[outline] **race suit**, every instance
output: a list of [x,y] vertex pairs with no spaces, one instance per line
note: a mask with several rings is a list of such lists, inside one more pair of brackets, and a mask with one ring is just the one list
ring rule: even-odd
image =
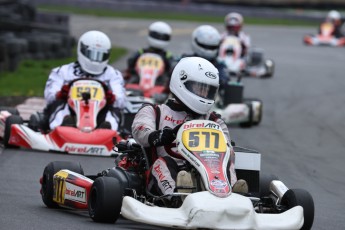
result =
[[[178,171],[179,171],[178,166],[183,160],[174,157],[177,153],[167,146],[163,146],[157,147],[154,150],[158,157],[154,162],[151,168],[148,186],[148,189],[152,192],[160,195],[173,193],[176,187],[176,179]],[[230,143],[230,135],[227,127],[223,120],[219,118],[214,112],[210,113],[205,116],[196,116],[181,109],[181,106],[174,101],[174,99],[169,99],[166,104],[158,105],[160,111],[159,124],[158,129],[163,129],[165,127],[173,128],[180,124],[184,123],[186,121],[196,119],[203,119],[212,120],[218,123],[222,129],[229,143]],[[148,105],[141,108],[135,117],[132,126],[132,134],[137,143],[145,147],[150,147],[149,138],[150,133],[157,130],[156,127],[156,112],[157,112],[153,106]],[[231,154],[229,168],[229,172],[231,183],[233,186],[237,180],[236,174],[234,168],[234,161],[235,156],[233,150],[231,150]]]
[[163,50],[150,47],[147,48],[141,49],[140,49],[131,56],[127,61],[127,68],[125,72],[124,77],[127,83],[139,83],[139,77],[135,69],[137,60],[142,54],[147,53],[152,53],[157,54],[161,56],[164,62],[165,66],[164,73],[160,76],[158,77],[156,85],[160,85],[164,86],[168,89],[169,89],[168,85],[169,85],[172,68],[173,58],[172,54],[168,51]]
[[246,56],[251,45],[251,41],[250,36],[246,34],[242,31],[241,31],[237,34],[231,34],[227,32],[223,33],[222,36],[222,41],[226,36],[230,36],[232,35],[238,37],[241,43],[242,49],[241,57],[245,57]]
[[[73,80],[84,77],[87,77],[83,71],[82,71],[78,62],[67,64],[53,69],[50,74],[45,86],[44,95],[48,105],[56,104],[49,110],[53,110],[48,113],[49,119],[49,125],[51,130],[58,126],[62,123],[64,117],[71,114],[69,107],[67,103],[56,103],[56,95],[63,85],[69,83]],[[92,79],[95,79],[105,83],[115,96],[116,99],[114,103],[111,107],[121,109],[125,108],[126,102],[126,97],[123,78],[121,72],[115,70],[112,66],[108,65],[102,74],[95,76],[91,76]],[[111,125],[111,129],[116,130],[118,129],[119,117],[110,107],[105,116],[105,121],[108,121]]]

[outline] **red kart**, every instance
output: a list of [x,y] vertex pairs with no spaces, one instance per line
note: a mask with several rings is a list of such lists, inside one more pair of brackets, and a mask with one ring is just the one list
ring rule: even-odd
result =
[[46,133],[38,128],[39,120],[44,118],[42,113],[33,114],[27,122],[19,115],[6,110],[0,112],[0,136],[3,140],[5,147],[21,147],[45,151],[66,152],[66,153],[86,155],[109,156],[113,154],[112,148],[114,143],[112,141],[114,137],[118,142],[122,139],[118,132],[105,128],[101,128],[97,122],[97,118],[102,109],[106,106],[105,87],[102,83],[92,79],[79,79],[72,82],[70,85],[69,97],[67,102],[74,115],[72,116],[76,122],[71,126],[59,126],[52,130],[50,130]]
[[168,94],[168,82],[165,82],[169,79],[164,78],[165,63],[160,55],[153,53],[143,53],[138,59],[136,63],[136,71],[138,79],[138,82],[134,81],[134,82],[130,80],[126,85],[126,87],[129,96],[143,96],[146,98],[151,98],[157,102],[162,102],[167,98]]
[[320,29],[320,33],[316,35],[308,35],[304,36],[304,42],[306,45],[321,46],[334,46],[336,47],[341,46],[345,46],[345,37],[338,38],[333,35],[335,28],[333,24],[329,22],[325,22],[321,24]]

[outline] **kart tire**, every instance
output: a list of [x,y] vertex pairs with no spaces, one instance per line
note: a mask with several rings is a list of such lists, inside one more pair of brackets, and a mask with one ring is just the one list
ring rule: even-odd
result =
[[[275,69],[275,64],[273,60],[269,59],[265,60],[265,64],[264,62],[265,68],[267,73],[266,74],[261,77],[263,78],[269,78],[273,77]],[[266,63],[268,62],[272,62],[271,63],[272,66],[270,66]]]
[[20,115],[18,110],[17,109],[17,108],[5,106],[0,106],[0,111],[7,111],[13,115]]
[[245,122],[240,123],[239,126],[243,128],[249,128],[253,126],[253,110],[251,101],[246,100],[248,101],[244,102],[246,103],[249,109],[249,120]]
[[11,115],[6,119],[5,126],[3,141],[5,147],[10,148],[16,148],[17,146],[10,145],[9,142],[8,144],[11,134],[11,126],[14,124],[23,124],[23,119],[18,115]]
[[314,218],[314,210],[315,212],[314,202],[312,197],[309,192],[303,189],[289,189],[283,196],[281,201],[281,205],[285,205],[288,209],[292,208],[296,206],[301,206],[303,207],[304,217],[304,223],[301,229],[302,230],[307,230],[311,229],[313,224]]
[[260,199],[262,197],[267,197],[271,194],[270,187],[270,183],[274,180],[279,180],[279,179],[276,175],[272,174],[264,174],[260,175],[259,195]]
[[96,222],[109,223],[115,223],[119,217],[121,210],[124,190],[121,183],[117,178],[103,176],[96,179],[93,184],[91,188],[88,203],[88,209],[90,217]]
[[50,162],[45,168],[43,172],[43,175],[41,179],[41,195],[43,203],[49,208],[59,208],[58,204],[53,201],[54,189],[54,183],[53,178],[54,174],[63,169],[67,169],[71,171],[75,172],[79,174],[84,175],[84,172],[82,167],[79,163],[64,161],[53,161],[55,162]]

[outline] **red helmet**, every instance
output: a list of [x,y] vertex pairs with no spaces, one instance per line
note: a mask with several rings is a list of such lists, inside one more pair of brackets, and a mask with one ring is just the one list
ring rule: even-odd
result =
[[241,14],[235,12],[231,12],[225,16],[225,21],[224,19],[226,30],[227,28],[228,33],[233,34],[238,34],[240,31],[242,27],[243,22],[243,18]]

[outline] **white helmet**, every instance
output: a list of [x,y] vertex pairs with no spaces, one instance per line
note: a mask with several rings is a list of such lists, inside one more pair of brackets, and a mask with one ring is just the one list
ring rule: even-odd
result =
[[220,43],[221,39],[221,36],[217,29],[209,25],[203,25],[198,27],[193,31],[192,36],[192,49],[194,53],[198,56],[205,58],[209,60],[213,59],[217,57]]
[[107,66],[110,54],[111,46],[111,42],[107,35],[102,32],[98,31],[88,31],[79,38],[77,50],[77,57],[81,67],[83,71],[93,75],[98,75],[102,73]]
[[171,36],[172,30],[170,26],[167,23],[159,21],[153,23],[149,26],[148,37],[148,42],[150,47],[152,47],[160,49],[164,49],[169,44]]
[[327,16],[327,19],[333,21],[331,22],[336,22],[341,20],[341,16],[339,12],[335,10],[333,10],[329,12]]
[[226,15],[224,20],[225,26],[227,30],[230,34],[238,34],[240,31],[242,27],[243,23],[243,18],[241,14],[235,12],[231,12]]
[[219,85],[219,74],[218,70],[212,63],[205,59],[200,57],[185,57],[180,60],[175,67],[172,74],[170,82],[170,90],[183,104],[196,113],[204,115],[208,113],[214,104],[216,96],[218,91]]

